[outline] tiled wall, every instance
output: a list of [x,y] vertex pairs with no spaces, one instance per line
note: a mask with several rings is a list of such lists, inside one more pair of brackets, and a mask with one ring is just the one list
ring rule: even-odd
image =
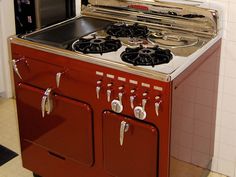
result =
[[209,3],[217,3],[221,4],[224,9],[223,19],[224,25],[224,30],[222,52],[220,67],[220,75],[217,108],[216,133],[215,142],[215,146],[213,164],[213,170],[227,175],[231,177],[236,177],[236,53],[235,55],[236,49],[236,0],[208,0]]

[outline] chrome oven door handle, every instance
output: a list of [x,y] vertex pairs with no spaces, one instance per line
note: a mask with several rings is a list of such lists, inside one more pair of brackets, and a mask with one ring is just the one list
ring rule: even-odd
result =
[[41,108],[42,116],[44,119],[45,115],[45,110],[47,97],[45,96],[43,96],[41,102]]
[[12,65],[15,72],[20,79],[23,80],[21,75],[20,74],[19,70],[17,66],[17,64],[18,60],[12,60]]
[[66,74],[67,71],[68,73],[68,71],[66,68],[64,71],[56,73],[56,87],[59,88],[60,86],[62,76]]
[[42,117],[44,118],[45,116],[45,111],[48,115],[52,112],[53,108],[53,101],[51,97],[51,94],[52,90],[53,89],[49,88],[44,92],[44,96],[42,97],[41,104]]
[[156,115],[158,118],[159,114],[159,111],[161,103],[161,101],[155,103],[155,109]]
[[62,74],[64,74],[62,72],[58,72],[56,75],[56,84],[57,88],[59,88]]
[[126,132],[129,130],[129,124],[127,122],[123,121],[122,121],[120,127],[120,145],[123,146],[125,133]]

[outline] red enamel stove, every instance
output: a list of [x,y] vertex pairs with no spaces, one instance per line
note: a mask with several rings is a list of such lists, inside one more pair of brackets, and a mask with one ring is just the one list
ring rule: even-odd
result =
[[[10,39],[12,55],[21,146],[23,166],[33,172],[35,176],[51,177],[176,177],[183,174],[176,168],[182,163],[199,166],[205,169],[209,168],[213,154],[214,130],[221,42],[218,11],[206,8],[203,3],[187,5],[183,3],[159,2],[152,0],[135,1],[117,0],[89,0],[88,4],[83,5],[81,16],[19,37],[15,36]],[[204,127],[210,127],[208,132]]]

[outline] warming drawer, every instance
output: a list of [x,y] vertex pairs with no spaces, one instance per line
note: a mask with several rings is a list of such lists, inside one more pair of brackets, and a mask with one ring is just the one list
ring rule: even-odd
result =
[[19,84],[16,89],[17,95],[17,101],[20,133],[21,137],[21,140],[26,140],[33,143],[44,147],[48,149],[54,153],[66,158],[72,159],[79,163],[83,164],[87,166],[92,166],[94,160],[93,157],[93,153],[92,116],[92,111],[89,105],[60,96],[52,94],[50,100],[52,100],[51,105],[51,110],[50,114],[44,113],[43,117],[42,110],[42,102],[45,91],[29,86],[23,84]]
[[158,157],[158,130],[152,125],[128,118],[127,117],[110,112],[105,112],[103,115],[103,141],[104,163],[104,167],[107,172],[113,176],[120,177],[157,177]]
[[43,177],[71,177],[84,176],[83,170],[84,171],[88,171],[92,168],[89,168],[85,166],[80,165],[74,161],[70,159],[62,157],[61,157],[46,149],[34,144],[24,141],[22,141],[22,158],[23,166],[26,168]]

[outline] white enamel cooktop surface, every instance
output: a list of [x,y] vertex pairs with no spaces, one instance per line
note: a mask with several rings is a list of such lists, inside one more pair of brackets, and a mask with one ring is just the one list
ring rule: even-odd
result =
[[111,61],[112,62],[124,64],[130,67],[140,68],[144,68],[150,70],[155,71],[169,75],[170,75],[172,81],[175,78],[182,72],[198,58],[205,52],[213,45],[222,37],[222,34],[221,33],[211,40],[201,48],[188,57],[184,57],[176,56],[173,54],[173,58],[169,63],[165,64],[156,65],[155,67],[149,66],[135,66],[131,64],[123,62],[120,57],[121,54],[125,49],[127,47],[123,46],[117,51],[113,52],[105,53],[101,55],[99,54],[85,54],[91,56],[105,60]]
[[183,64],[185,62],[186,58],[184,57],[174,56],[173,54],[173,58],[169,63],[165,64],[162,64],[154,66],[155,67],[149,66],[135,66],[131,64],[125,62],[121,60],[120,56],[123,51],[125,51],[126,46],[122,46],[118,51],[114,52],[105,53],[101,55],[99,54],[89,54],[87,55],[98,57],[96,58],[101,58],[109,61],[113,61],[113,62],[125,64],[131,67],[139,67],[147,69],[156,71],[167,74],[170,74]]

